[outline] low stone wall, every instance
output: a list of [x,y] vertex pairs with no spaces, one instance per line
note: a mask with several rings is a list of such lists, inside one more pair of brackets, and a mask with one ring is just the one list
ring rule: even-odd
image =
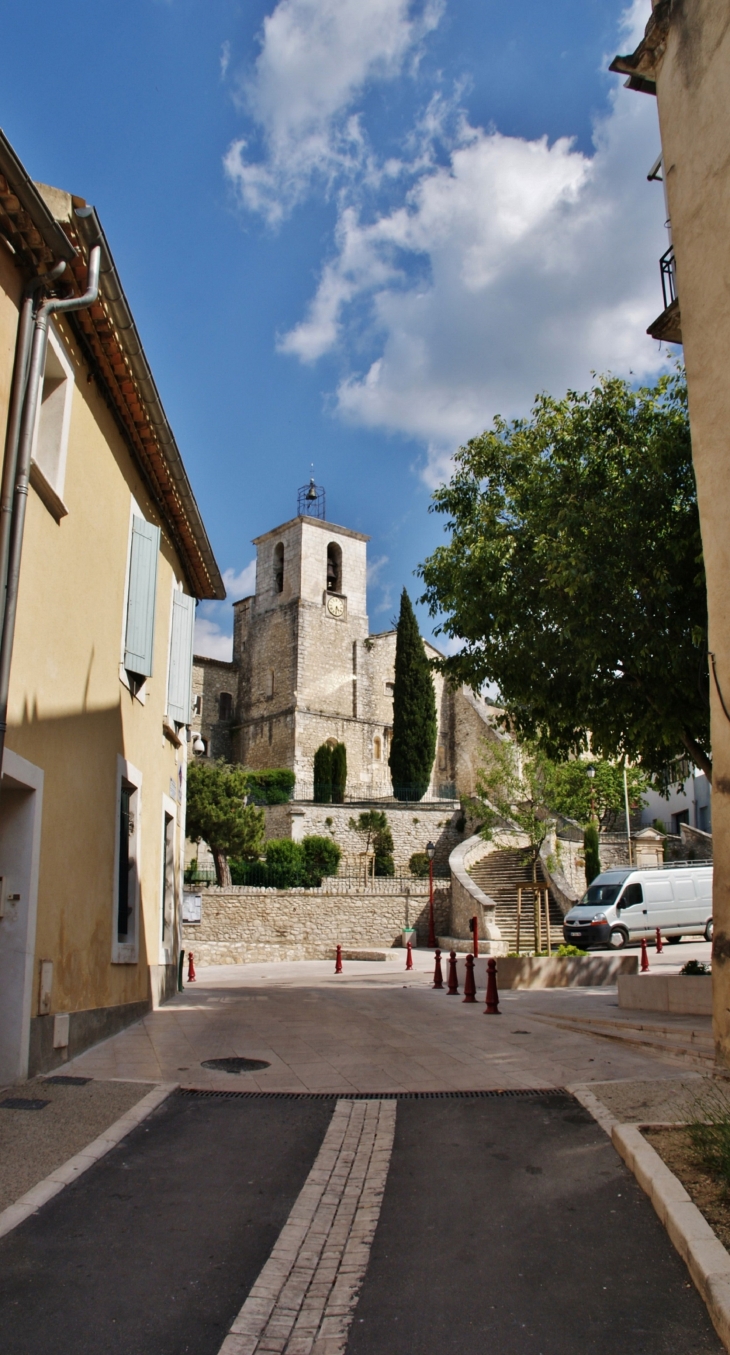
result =
[[[321,889],[278,890],[235,887],[228,889],[213,887],[202,889],[202,919],[200,924],[183,924],[183,945],[200,964],[227,964],[328,958],[337,944],[352,950],[401,946],[403,926],[415,927],[420,945],[426,944],[428,936],[428,887],[419,882],[409,893],[395,888],[396,881],[375,880],[372,888],[335,879],[327,880]],[[448,888],[435,888],[434,896],[436,932],[447,930],[451,898]]]
[[344,857],[354,859],[365,849],[365,835],[349,827],[350,819],[357,820],[361,812],[371,809],[385,813],[393,837],[396,874],[408,875],[411,855],[424,851],[430,839],[436,846],[434,861],[435,869],[446,869],[451,851],[463,838],[464,814],[458,804],[420,803],[402,804],[391,801],[378,801],[337,805],[321,805],[303,801],[265,807],[267,838],[290,837],[298,841],[309,834],[330,837],[341,847]]
[[639,974],[634,976],[622,975],[618,981],[619,1008],[690,1015],[712,1016],[712,975],[683,975]]

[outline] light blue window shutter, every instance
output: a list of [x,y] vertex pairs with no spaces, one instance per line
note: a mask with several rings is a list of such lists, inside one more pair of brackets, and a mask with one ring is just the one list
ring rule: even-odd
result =
[[194,619],[195,615],[195,599],[175,589],[173,593],[173,604],[167,710],[171,719],[181,724],[188,724],[190,719]]
[[153,653],[157,572],[160,537],[160,529],[141,518],[133,516],[124,666],[130,672],[143,676],[151,676],[153,669]]

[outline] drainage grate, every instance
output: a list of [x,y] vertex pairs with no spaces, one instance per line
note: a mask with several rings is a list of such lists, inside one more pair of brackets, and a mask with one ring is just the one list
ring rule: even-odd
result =
[[206,1068],[231,1074],[239,1074],[243,1072],[260,1070],[270,1067],[270,1063],[267,1061],[242,1057],[225,1057],[223,1058],[211,1059],[202,1061],[201,1066]]
[[527,1099],[541,1099],[547,1097],[564,1097],[568,1094],[564,1088],[554,1087],[538,1089],[526,1088],[466,1091],[404,1092],[363,1093],[353,1092],[293,1092],[220,1090],[182,1087],[178,1089],[177,1095],[199,1098],[247,1099],[274,1099],[297,1100],[307,1099],[326,1100],[406,1100],[512,1098]]
[[39,1111],[46,1107],[51,1101],[40,1099],[35,1099],[17,1098],[9,1097],[0,1102],[0,1109],[32,1111]]
[[44,1083],[55,1085],[81,1086],[86,1085],[93,1080],[92,1078],[76,1076],[56,1075],[43,1078]]

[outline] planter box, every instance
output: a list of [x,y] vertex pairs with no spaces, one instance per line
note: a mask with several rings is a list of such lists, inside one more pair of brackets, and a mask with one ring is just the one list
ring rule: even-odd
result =
[[[619,955],[608,953],[565,958],[533,957],[497,957],[497,981],[499,990],[605,986],[616,984],[619,975],[636,975],[638,968],[638,957],[634,955]],[[486,989],[487,955],[480,954],[475,963],[475,979],[478,992]],[[466,970],[465,957],[460,955],[457,959],[458,986],[463,990]],[[448,955],[441,957],[445,984],[448,976]]]
[[618,983],[619,1007],[623,1008],[691,1015],[712,1016],[712,975],[676,975],[646,974],[619,976]]

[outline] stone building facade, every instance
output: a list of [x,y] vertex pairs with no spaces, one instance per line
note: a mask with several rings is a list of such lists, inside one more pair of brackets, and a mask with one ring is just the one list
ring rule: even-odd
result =
[[[327,741],[344,743],[347,750],[347,801],[393,798],[388,760],[392,733],[396,630],[370,634],[366,604],[367,536],[310,516],[299,516],[257,538],[256,593],[234,604],[233,663],[195,657],[194,688],[197,708],[195,730],[204,745],[196,751],[207,757],[230,756],[233,761],[254,769],[289,767],[296,775],[295,801],[312,800],[315,749]],[[493,736],[494,709],[467,690],[454,689],[434,671],[438,724],[437,748],[427,800],[452,799],[473,793],[482,738]],[[440,657],[437,649],[423,641],[428,657]]]

